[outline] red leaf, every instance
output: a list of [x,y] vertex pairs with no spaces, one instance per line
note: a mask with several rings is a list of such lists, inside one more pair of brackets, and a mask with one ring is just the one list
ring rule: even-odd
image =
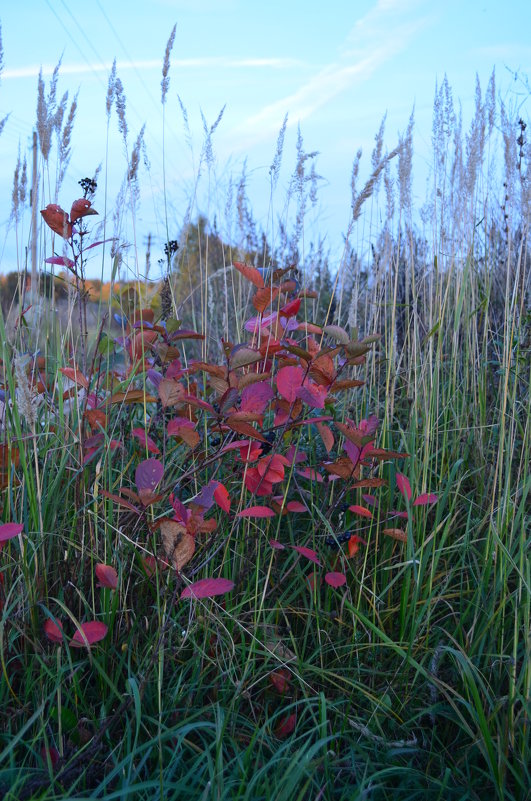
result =
[[262,414],[270,400],[274,397],[274,393],[270,385],[264,382],[260,382],[248,386],[243,389],[241,396],[241,401],[240,410]]
[[97,211],[91,208],[91,203],[87,198],[82,198],[74,201],[72,205],[70,215],[70,220],[73,224],[76,220],[88,215],[96,215],[99,213]]
[[301,302],[301,298],[297,298],[284,305],[280,310],[280,315],[287,317],[296,316],[300,308]]
[[320,483],[324,482],[323,476],[314,469],[309,467],[307,468],[303,468],[296,471],[298,475],[304,478]]
[[369,510],[364,507],[356,505],[352,505],[347,508],[351,511],[360,516],[368,518],[372,518],[373,516]]
[[280,739],[284,739],[288,736],[295,730],[297,717],[295,712],[294,712],[282,720],[275,730],[275,736]]
[[101,563],[100,563],[95,566],[95,573],[99,582],[98,586],[109,588],[115,590],[117,587],[118,578],[116,570],[111,566]]
[[133,436],[137,438],[142,446],[147,448],[149,453],[160,454],[160,450],[152,438],[148,436],[144,429],[140,427],[136,427],[132,431]]
[[283,668],[273,672],[269,675],[269,679],[271,683],[277,692],[282,695],[289,689],[290,679],[291,674],[289,670]]
[[61,760],[60,752],[53,746],[49,747],[43,746],[40,751],[41,758],[46,766],[48,763],[48,757],[51,764],[52,769],[55,770]]
[[23,524],[11,523],[8,523],[0,525],[0,543],[4,542],[17,536],[22,532],[24,527]]
[[418,496],[414,501],[412,506],[416,506],[429,505],[438,502],[438,496],[435,494],[425,493]]
[[115,494],[111,493],[106,490],[100,490],[100,494],[109,499],[125,507],[132,511],[138,515],[142,514],[134,505],[127,500]]
[[48,204],[46,208],[40,212],[47,225],[56,233],[66,239],[70,239],[72,235],[72,226],[69,221],[67,213],[57,204]]
[[279,550],[284,550],[286,546],[274,539],[270,539],[269,541],[269,545],[274,549]]
[[52,619],[47,619],[44,624],[43,628],[45,636],[51,641],[57,643],[61,643],[63,639],[62,634],[63,628],[63,624],[58,619],[55,623]]
[[75,633],[70,643],[70,647],[83,647],[88,642],[89,646],[101,640],[107,635],[108,628],[106,624],[96,621],[92,621],[81,624],[80,628]]
[[343,573],[339,572],[329,572],[325,574],[325,582],[334,588],[338,588],[342,586],[346,583],[346,577]]
[[317,553],[313,550],[304,546],[290,546],[300,554],[304,556],[311,561],[320,566],[320,562]]
[[234,582],[223,578],[206,578],[198,581],[186,587],[181,594],[181,599],[186,598],[208,598],[224,594],[231,591],[234,586]]
[[295,401],[297,397],[297,390],[301,387],[304,376],[304,372],[300,366],[287,366],[282,368],[278,371],[276,380],[277,390],[280,396],[291,403]]
[[224,511],[228,513],[230,512],[231,502],[230,496],[228,491],[224,485],[220,483],[218,483],[213,496],[215,501],[220,508]]
[[290,501],[286,504],[286,509],[290,512],[306,512],[307,508],[304,504],[299,501],[294,500]]
[[233,265],[236,270],[242,274],[245,278],[253,283],[256,287],[260,288],[264,288],[264,281],[261,275],[257,269],[244,263],[234,262]]
[[411,500],[412,494],[411,487],[408,478],[404,475],[397,472],[396,475],[396,483],[398,488],[401,493],[408,501]]
[[65,256],[57,256],[55,257],[50,257],[45,259],[45,263],[56,265],[64,266],[70,268],[74,266],[75,262],[71,259]]
[[299,387],[296,391],[296,396],[302,400],[306,404],[312,408],[324,409],[324,407],[328,392],[327,388],[310,381],[306,381],[303,386]]
[[86,378],[81,371],[76,368],[70,368],[66,367],[59,370],[63,375],[71,380],[76,384],[88,390],[89,386],[88,382]]
[[271,508],[264,506],[253,506],[243,510],[238,513],[236,517],[253,517],[260,518],[275,517],[275,512]]

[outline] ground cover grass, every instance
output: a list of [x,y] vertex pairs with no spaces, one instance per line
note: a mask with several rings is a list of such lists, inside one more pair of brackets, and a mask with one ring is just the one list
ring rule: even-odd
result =
[[[517,145],[520,128],[499,108],[507,157],[501,213],[495,187],[481,183],[495,159],[487,147],[493,90],[479,104],[465,163],[449,142],[459,134],[458,121],[448,113],[443,86],[436,109],[440,137],[434,140],[434,188],[429,245],[414,230],[407,190],[411,166],[411,129],[390,154],[376,153],[370,178],[353,196],[352,226],[383,178],[389,216],[376,238],[368,267],[347,247],[338,272],[320,272],[303,257],[300,228],[314,180],[301,144],[296,171],[294,237],[260,261],[257,248],[222,242],[216,271],[211,271],[206,236],[192,243],[190,215],[177,249],[168,236],[163,294],[150,297],[144,282],[112,293],[90,332],[84,320],[85,263],[94,217],[49,208],[42,221],[56,234],[41,254],[71,274],[71,314],[65,327],[18,307],[18,323],[8,329],[0,315],[2,409],[0,561],[0,785],[4,798],[405,799],[527,799],[529,786],[530,584],[529,553],[530,375],[528,145]],[[95,187],[84,185],[84,212],[100,207]],[[128,164],[127,190],[134,196],[135,177]],[[190,273],[191,251],[199,253],[195,278]],[[398,160],[396,187],[390,171]]]

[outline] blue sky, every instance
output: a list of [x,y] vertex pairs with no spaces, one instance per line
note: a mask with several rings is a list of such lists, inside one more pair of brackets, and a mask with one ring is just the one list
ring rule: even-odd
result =
[[[281,213],[282,193],[294,164],[297,126],[300,122],[306,151],[319,151],[317,170],[324,178],[316,230],[327,231],[331,242],[339,240],[348,223],[350,170],[357,149],[363,148],[367,172],[376,131],[386,111],[386,145],[393,148],[415,105],[415,192],[421,202],[429,163],[432,107],[435,84],[447,74],[455,96],[462,101],[465,124],[472,112],[476,72],[484,88],[495,67],[499,93],[514,105],[525,99],[514,73],[531,76],[531,4],[522,0],[359,0],[322,2],[229,0],[112,0],[92,0],[75,4],[62,0],[25,0],[21,3],[3,3],[0,9],[5,64],[0,84],[0,116],[11,113],[0,140],[0,176],[4,190],[0,199],[0,273],[14,268],[13,233],[5,234],[18,144],[24,152],[29,146],[35,118],[37,77],[41,65],[47,81],[62,54],[59,92],[79,93],[71,165],[59,199],[66,208],[77,193],[76,180],[92,173],[105,156],[106,127],[105,98],[109,71],[114,57],[125,89],[131,142],[144,122],[151,174],[142,176],[143,194],[138,219],[138,242],[150,229],[160,250],[165,237],[162,221],[162,110],[160,102],[161,67],[166,43],[173,24],[177,23],[166,112],[167,178],[174,235],[191,191],[202,140],[202,113],[211,124],[224,104],[226,111],[214,139],[216,166],[211,185],[212,208],[221,208],[229,172],[237,174],[246,158],[250,196],[260,222],[266,223],[269,192],[268,173],[284,114],[289,115],[282,175],[276,209]],[[125,165],[114,117],[109,166],[109,197],[116,195]],[[195,154],[187,146],[177,94],[188,111]],[[204,194],[198,206],[206,212]]]

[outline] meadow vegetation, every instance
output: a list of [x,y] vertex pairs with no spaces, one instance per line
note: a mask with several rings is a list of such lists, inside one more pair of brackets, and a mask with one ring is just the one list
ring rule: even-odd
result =
[[[446,80],[436,89],[432,131],[433,159],[428,195],[421,210],[412,205],[413,118],[395,146],[386,151],[384,121],[376,135],[367,181],[361,181],[362,153],[356,154],[351,174],[351,218],[341,258],[333,261],[323,242],[313,240],[308,215],[317,203],[316,153],[306,153],[301,133],[286,197],[279,197],[286,120],[269,171],[270,214],[264,227],[256,222],[248,199],[245,173],[231,181],[223,206],[200,213],[197,199],[203,185],[213,194],[215,124],[206,127],[196,186],[181,217],[171,212],[172,177],[165,172],[162,277],[150,281],[151,239],[142,255],[135,236],[144,148],[143,129],[131,145],[123,85],[113,69],[106,98],[109,127],[115,111],[127,156],[122,186],[112,212],[104,172],[81,180],[78,198],[63,194],[77,104],[57,96],[58,71],[38,88],[39,220],[30,204],[28,168],[22,157],[15,168],[9,236],[16,237],[19,265],[3,265],[0,352],[0,789],[1,798],[232,799],[515,799],[529,798],[530,586],[529,538],[530,456],[530,292],[531,150],[525,121],[497,97],[493,74],[485,93],[477,83],[475,115],[466,131]],[[164,58],[161,96],[166,124],[172,33]],[[101,258],[102,276],[87,275],[87,257]]]

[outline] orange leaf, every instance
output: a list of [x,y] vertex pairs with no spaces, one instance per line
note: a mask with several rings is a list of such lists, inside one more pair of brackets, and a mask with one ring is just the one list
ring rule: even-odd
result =
[[91,208],[91,202],[84,198],[82,198],[74,201],[71,208],[70,217],[71,223],[73,223],[78,219],[88,215],[96,215],[99,213],[97,211]]
[[226,419],[226,425],[234,431],[243,435],[243,436],[253,438],[266,443],[266,438],[249,423],[242,421],[234,420],[232,416]]
[[48,204],[46,208],[40,212],[47,225],[56,233],[66,239],[70,239],[72,235],[72,226],[69,220],[68,215],[58,204]]
[[158,393],[164,408],[186,402],[183,397],[186,395],[186,391],[183,385],[178,382],[171,379],[163,379],[159,384],[158,389]]
[[60,372],[75,383],[80,386],[87,390],[88,390],[89,386],[88,382],[85,376],[76,368],[60,368]]
[[328,453],[330,452],[334,444],[334,436],[331,430],[328,426],[323,423],[317,423],[316,426],[323,442]]
[[401,529],[396,528],[383,529],[383,534],[401,542],[407,542],[407,533]]
[[279,294],[279,287],[271,287],[269,286],[258,289],[252,300],[253,305],[256,310],[261,313],[268,307]]
[[245,278],[253,283],[256,287],[260,288],[264,288],[264,281],[261,275],[256,268],[253,267],[240,262],[234,262],[233,265],[236,270],[242,274]]
[[143,390],[130,388],[124,392],[117,392],[112,395],[109,402],[112,403],[156,403],[157,399],[153,396],[146,394]]

